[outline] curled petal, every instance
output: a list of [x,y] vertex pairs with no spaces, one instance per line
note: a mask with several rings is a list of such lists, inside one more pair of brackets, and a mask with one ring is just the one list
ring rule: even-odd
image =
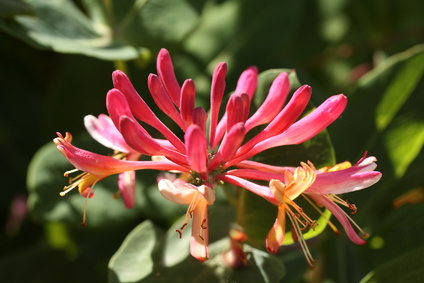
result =
[[163,197],[175,203],[180,204],[186,205],[190,204],[197,192],[195,188],[187,183],[181,180],[178,182],[173,182],[167,179],[163,179],[159,181],[158,186],[159,190]]
[[342,225],[348,236],[350,240],[359,245],[362,245],[366,243],[366,241],[359,237],[353,228],[351,224],[341,208],[339,207],[325,196],[316,194],[315,193],[313,194],[309,194],[310,197],[320,204],[327,208],[337,219]]
[[203,197],[206,201],[208,205],[213,205],[216,199],[216,196],[213,190],[209,186],[205,185],[202,185],[198,187],[198,191],[202,194]]
[[278,207],[278,214],[275,222],[273,226],[269,232],[266,238],[266,246],[268,251],[274,254],[276,254],[284,239],[285,235],[285,217],[286,219],[285,207],[286,206],[282,205]]
[[280,205],[284,203],[286,201],[284,200],[286,187],[284,183],[279,180],[275,179],[271,179],[269,185],[269,187],[272,193],[278,201]]

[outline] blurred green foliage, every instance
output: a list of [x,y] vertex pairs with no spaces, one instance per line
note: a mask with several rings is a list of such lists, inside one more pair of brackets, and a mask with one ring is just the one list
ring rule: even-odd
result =
[[[90,150],[107,154],[106,150],[89,141],[84,132],[82,120],[85,115],[105,113],[105,94],[112,87],[111,73],[116,67],[125,68],[139,92],[148,103],[147,75],[155,71],[155,58],[159,48],[166,47],[171,53],[178,79],[193,78],[196,84],[197,104],[207,107],[212,72],[217,63],[224,61],[228,64],[226,95],[233,91],[239,74],[250,65],[256,65],[260,71],[277,68],[294,69],[301,84],[310,84],[313,89],[312,101],[316,106],[332,94],[345,93],[349,100],[347,110],[328,129],[338,162],[348,160],[354,163],[367,151],[378,158],[378,170],[383,173],[383,179],[371,188],[349,195],[349,200],[359,207],[354,220],[372,236],[365,246],[356,246],[343,235],[337,237],[330,231],[308,241],[318,265],[310,272],[302,254],[295,246],[286,246],[275,256],[262,252],[258,246],[248,246],[250,253],[248,278],[260,278],[265,282],[304,282],[360,282],[387,282],[390,274],[405,282],[422,282],[423,271],[416,265],[424,245],[424,214],[423,197],[405,195],[412,190],[420,191],[424,184],[422,172],[424,165],[424,115],[422,110],[424,85],[424,2],[417,0],[404,1],[386,0],[375,1],[359,0],[280,1],[226,0],[0,0],[0,78],[4,106],[0,114],[1,176],[3,193],[0,202],[2,229],[0,245],[0,267],[3,282],[118,282],[129,262],[150,265],[151,274],[134,274],[157,282],[159,273],[165,277],[215,281],[221,278],[243,281],[239,271],[218,273],[220,257],[212,258],[209,265],[201,265],[188,256],[188,250],[175,254],[185,243],[176,238],[171,225],[182,225],[175,221],[185,210],[163,199],[155,188],[153,174],[141,172],[137,175],[137,202],[134,210],[125,210],[122,202],[110,198],[117,188],[115,178],[107,179],[98,184],[96,195],[88,204],[88,228],[79,227],[84,199],[75,193],[61,199],[59,192],[66,181],[62,174],[70,167],[50,142],[57,132],[72,132],[76,137],[76,144]],[[210,250],[222,251],[228,243],[223,239],[228,224],[218,223],[210,238],[218,245]],[[149,254],[126,258],[122,256],[129,245],[142,245]],[[211,225],[227,209],[222,192],[215,211],[211,210]],[[21,205],[29,194],[30,213]],[[335,159],[330,151],[322,162]],[[162,263],[156,264],[163,255],[167,255]]]

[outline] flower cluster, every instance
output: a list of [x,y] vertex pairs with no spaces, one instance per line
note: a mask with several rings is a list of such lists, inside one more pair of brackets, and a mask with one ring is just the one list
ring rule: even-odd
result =
[[[119,188],[125,204],[129,208],[134,204],[135,192],[135,171],[145,169],[180,172],[179,178],[171,179],[161,178],[158,184],[160,193],[170,201],[188,206],[185,219],[178,233],[182,234],[188,222],[192,220],[191,254],[200,261],[208,260],[208,207],[216,201],[214,189],[217,183],[224,182],[244,188],[267,200],[278,208],[277,218],[266,239],[267,250],[275,254],[284,239],[286,216],[291,221],[295,237],[300,243],[311,266],[313,261],[302,235],[302,230],[308,226],[314,228],[317,222],[309,218],[294,201],[299,196],[307,198],[314,207],[324,206],[340,221],[351,240],[360,245],[365,241],[360,238],[352,227],[350,218],[338,205],[344,205],[355,211],[353,206],[336,195],[369,187],[380,179],[382,173],[373,171],[376,166],[374,157],[364,157],[356,164],[344,163],[331,167],[317,170],[311,162],[300,164],[298,168],[273,166],[249,160],[252,157],[268,149],[288,145],[299,144],[313,137],[338,118],[345,108],[348,99],[342,94],[332,96],[309,114],[299,119],[311,96],[311,87],[305,85],[296,90],[287,103],[290,87],[287,73],[283,72],[276,77],[263,104],[251,116],[248,111],[257,86],[258,74],[256,67],[250,67],[241,74],[234,92],[229,98],[223,117],[218,117],[225,90],[226,63],[220,63],[214,70],[211,87],[209,116],[204,108],[195,106],[195,85],[189,78],[180,86],[176,78],[168,50],[162,49],[157,58],[157,75],[151,74],[148,79],[149,90],[158,107],[178,125],[184,133],[183,141],[159,119],[135,90],[127,76],[121,71],[112,72],[114,88],[107,93],[106,103],[109,116],[86,116],[84,125],[94,139],[116,152],[111,156],[104,156],[77,148],[71,144],[71,137],[68,133],[64,138],[60,133],[54,141],[58,148],[76,169],[66,172],[65,176],[77,170],[84,172],[71,180],[62,195],[77,187],[80,193],[87,198],[93,196],[92,189],[96,182],[113,174],[119,174]],[[136,119],[151,126],[161,133],[163,138],[153,137]],[[264,129],[250,139],[246,138],[246,134],[259,125]],[[151,161],[138,161],[141,155],[151,156]],[[266,181],[270,186],[259,185],[256,180]]]

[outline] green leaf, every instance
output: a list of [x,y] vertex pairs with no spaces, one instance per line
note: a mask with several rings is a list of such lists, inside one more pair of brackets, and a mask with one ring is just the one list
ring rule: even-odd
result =
[[424,252],[424,246],[421,246],[410,252],[401,255],[393,259],[378,267],[372,271],[359,282],[362,283],[367,283],[390,282],[422,282],[424,274],[424,270],[422,267],[422,256]]
[[[420,52],[416,56],[412,56],[399,70],[393,80],[387,88],[381,98],[376,110],[376,125],[378,130],[380,131],[384,130],[391,121],[392,121],[396,114],[412,94],[418,83],[422,79],[424,72],[424,52]],[[416,49],[420,50],[421,48],[417,47]]]
[[109,282],[137,282],[150,274],[153,270],[153,266],[152,253],[157,241],[155,230],[153,223],[147,220],[140,224],[128,235],[119,249],[112,257],[109,263]]
[[178,44],[193,27],[197,21],[201,7],[203,2],[193,4],[185,0],[172,0],[150,1],[146,0],[120,1],[111,1],[89,0],[83,1],[87,15],[75,5],[73,1],[67,0],[34,0],[30,2],[34,12],[33,16],[19,15],[8,21],[0,19],[0,29],[12,35],[37,48],[51,49],[57,52],[82,54],[105,60],[126,60],[135,59],[145,54],[149,54],[148,49],[157,49],[165,45]]
[[21,0],[0,0],[0,17],[9,18],[16,15],[32,15],[33,13],[32,6],[27,3]]

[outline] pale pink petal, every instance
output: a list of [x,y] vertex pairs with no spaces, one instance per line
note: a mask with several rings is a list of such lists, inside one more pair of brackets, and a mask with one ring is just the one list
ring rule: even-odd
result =
[[197,194],[197,190],[193,188],[179,178],[180,182],[173,182],[167,179],[163,179],[159,181],[158,186],[159,190],[163,197],[175,203],[180,204],[186,205],[190,204],[193,198]]
[[193,122],[193,114],[195,103],[195,87],[194,83],[191,79],[187,79],[184,83],[181,90],[181,95],[180,108],[181,116],[187,126],[191,125]]
[[276,254],[282,243],[284,239],[285,235],[285,217],[286,219],[285,206],[283,205],[278,207],[278,212],[277,217],[273,226],[269,232],[266,238],[266,247],[268,251],[274,254]]
[[270,122],[279,113],[282,108],[284,104],[290,89],[290,84],[288,78],[287,72],[281,72],[273,82],[269,90],[269,92],[265,100],[256,112],[247,120],[246,125],[246,131],[248,131],[254,127]]
[[193,257],[202,262],[208,259],[209,257],[208,247],[209,237],[208,206],[206,200],[202,199],[195,208],[192,214],[193,215],[192,224],[192,232],[190,246],[190,252]]
[[120,190],[124,203],[127,208],[132,208],[134,204],[135,200],[135,171],[127,171],[119,174],[118,182],[118,186]]
[[353,228],[349,220],[344,213],[343,210],[325,196],[317,194],[309,194],[310,197],[319,204],[320,204],[327,208],[337,219],[342,225],[348,236],[350,240],[359,245],[362,245],[366,243],[366,241],[359,237]]
[[120,132],[117,130],[109,116],[102,114],[100,114],[98,118],[92,115],[88,115],[84,117],[84,124],[91,137],[104,146],[118,151],[128,153],[133,150],[127,145]]
[[224,63],[220,63],[215,69],[213,75],[211,88],[210,107],[210,125],[209,140],[209,144],[211,147],[214,143],[215,137],[215,133],[218,119],[219,111],[226,85],[225,81],[225,77],[227,70],[227,65]]
[[179,108],[180,106],[180,87],[176,78],[175,75],[173,66],[169,52],[165,49],[162,48],[159,53],[157,57],[157,68],[158,74],[169,96],[175,105]]
[[334,194],[342,194],[364,189],[369,187],[378,182],[381,178],[382,174],[376,171],[361,172],[359,173],[351,174],[347,170],[343,170],[318,174],[316,180],[313,184],[305,193]]
[[186,149],[187,155],[187,160],[191,168],[195,171],[199,173],[205,173],[207,170],[207,164],[208,160],[207,153],[206,138],[204,133],[198,125],[192,124],[188,128],[185,134]]
[[213,205],[216,199],[216,196],[213,190],[210,186],[204,185],[202,185],[198,187],[199,194],[200,193],[201,193],[203,197],[206,201],[208,205]]
[[181,117],[167,93],[163,86],[159,77],[151,73],[148,78],[148,86],[151,94],[157,106],[174,121],[178,124],[183,131],[187,128]]

